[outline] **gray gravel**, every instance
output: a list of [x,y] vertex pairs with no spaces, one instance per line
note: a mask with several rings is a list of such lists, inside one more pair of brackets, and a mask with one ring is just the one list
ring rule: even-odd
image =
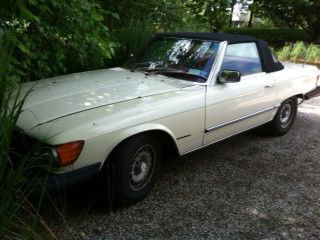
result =
[[[164,167],[160,178],[156,186],[146,199],[132,206],[107,213],[98,201],[86,201],[79,203],[72,197],[65,198],[62,213],[66,222],[48,219],[53,230],[59,232],[58,237],[62,239],[320,239],[320,97],[306,102],[300,106],[297,119],[293,128],[286,136],[278,138],[270,138],[261,136],[257,131],[250,131],[193,153],[179,159],[171,159]],[[88,194],[84,190],[82,194]]]

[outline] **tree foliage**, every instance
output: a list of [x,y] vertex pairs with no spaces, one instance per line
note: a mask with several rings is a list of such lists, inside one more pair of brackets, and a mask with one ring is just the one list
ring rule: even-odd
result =
[[204,23],[208,25],[211,31],[220,31],[223,27],[227,26],[230,18],[233,1],[231,0],[196,0],[198,1],[191,0],[187,0],[185,3],[189,11],[192,15],[194,19],[197,19]]
[[205,26],[201,29],[209,31],[212,30],[217,31],[228,25],[229,19],[230,19],[232,6],[238,1],[244,1],[242,0],[144,0],[136,1],[124,0],[120,2],[115,0],[100,0],[103,7],[119,14],[120,18],[111,22],[111,25],[116,28],[125,26],[133,19],[140,21],[147,20],[152,23],[155,28],[159,30],[166,31],[180,29],[187,25],[191,25],[195,24]]
[[114,45],[110,39],[108,27],[104,25],[105,16],[114,17],[111,13],[101,9],[99,5],[93,1],[89,0],[66,1],[54,0],[49,1],[41,0],[8,0],[0,7],[0,28],[5,29],[11,33],[16,43],[13,53],[13,57],[11,63],[11,67],[14,71],[11,77],[12,80],[32,80],[90,68],[95,68],[102,67],[105,60],[112,57]]
[[170,31],[181,28],[183,26],[189,21],[190,15],[187,11],[185,2],[181,0],[141,0],[137,1],[125,0],[120,1],[112,0],[100,0],[101,4],[104,9],[108,9],[119,14],[119,19],[108,19],[107,22],[108,25],[115,29],[126,27],[132,25],[132,21],[140,22],[148,22],[150,26],[159,31]]
[[125,62],[131,54],[140,48],[153,33],[160,31],[218,31],[228,25],[231,14],[231,6],[240,0],[180,0],[146,0],[134,1],[124,0],[120,2],[113,0],[101,0],[101,4],[103,8],[118,13],[119,19],[107,19],[106,24],[111,27],[113,40],[117,43],[115,58],[108,62],[108,66],[118,66]]
[[274,23],[279,26],[287,26],[293,28],[300,27],[308,31],[313,38],[313,41],[320,42],[320,16],[319,12],[320,6],[320,0],[255,0],[253,6],[255,14],[262,16],[266,16],[273,20]]

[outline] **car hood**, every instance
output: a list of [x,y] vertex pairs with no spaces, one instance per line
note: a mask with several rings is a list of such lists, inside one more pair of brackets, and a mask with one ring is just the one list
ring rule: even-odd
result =
[[29,92],[24,104],[23,111],[19,119],[18,124],[23,125],[27,124],[28,128],[69,115],[95,108],[107,105],[130,100],[173,91],[177,91],[184,87],[190,86],[190,83],[182,83],[178,80],[171,80],[166,77],[158,75],[151,75],[147,76],[141,72],[134,72],[121,68],[115,68],[111,69],[106,69],[68,75],[27,83],[23,85],[20,94],[23,95]]

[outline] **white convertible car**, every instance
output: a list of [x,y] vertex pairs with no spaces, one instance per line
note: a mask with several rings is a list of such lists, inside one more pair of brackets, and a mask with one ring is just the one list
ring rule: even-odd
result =
[[163,159],[170,152],[183,155],[247,130],[263,125],[275,136],[281,136],[289,131],[295,120],[299,99],[305,100],[319,95],[320,89],[319,71],[315,66],[287,63],[283,64],[277,61],[264,41],[249,36],[214,33],[164,33],[155,35],[146,48],[124,67],[115,68],[72,74],[24,84],[22,90],[22,94],[31,90],[17,124],[17,139],[27,145],[34,141],[42,142],[50,152],[54,167],[50,171],[46,187],[50,189],[64,187],[96,175],[105,176],[99,179],[104,182],[111,176],[114,183],[114,190],[118,197],[126,201],[136,201],[144,197],[154,185]]

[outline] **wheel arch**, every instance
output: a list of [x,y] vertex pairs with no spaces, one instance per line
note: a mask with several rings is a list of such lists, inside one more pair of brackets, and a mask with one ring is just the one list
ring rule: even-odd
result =
[[170,155],[179,156],[179,149],[174,135],[171,130],[164,126],[159,124],[146,124],[148,125],[144,125],[133,127],[134,128],[125,129],[124,131],[120,132],[116,140],[114,141],[116,142],[109,153],[107,154],[103,163],[103,166],[113,158],[122,144],[129,139],[136,137],[141,135],[148,134],[155,136],[160,142],[162,145],[163,143],[163,148],[166,149],[165,155]]

